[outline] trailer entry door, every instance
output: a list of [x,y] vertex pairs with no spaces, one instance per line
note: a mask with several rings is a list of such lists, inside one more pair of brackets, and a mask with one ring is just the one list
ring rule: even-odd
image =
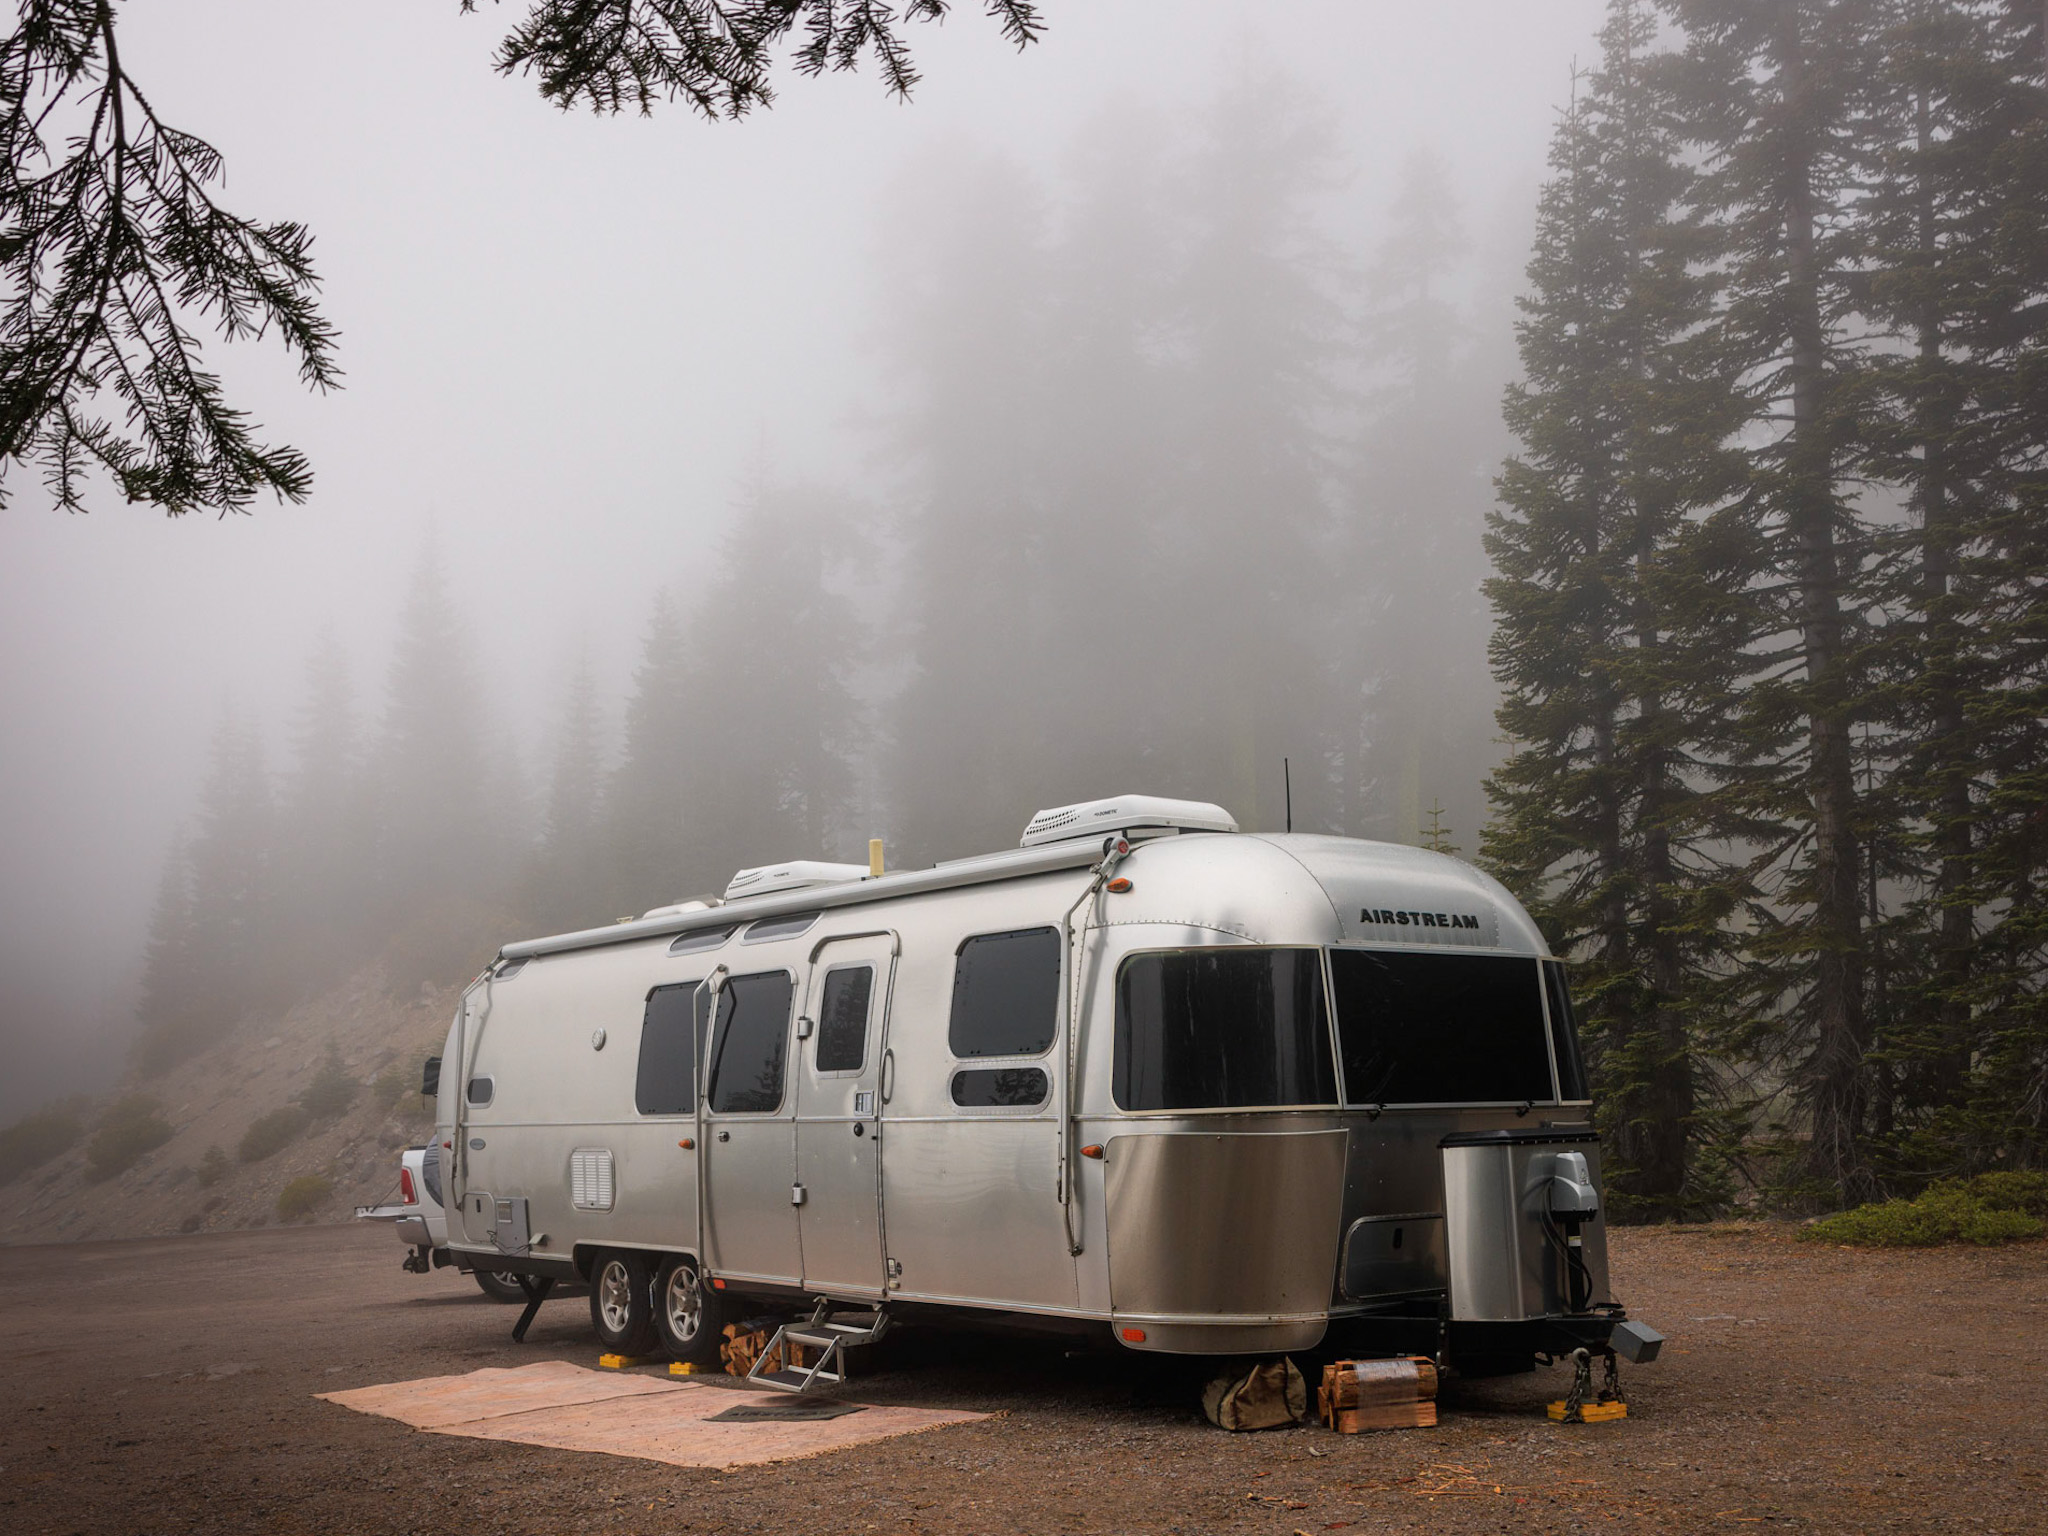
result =
[[796,1155],[803,1286],[808,1291],[846,1295],[880,1295],[884,1288],[880,1164],[881,1130],[879,1085],[895,947],[893,938],[879,935],[831,942],[821,947],[810,967],[798,1029]]
[[792,1192],[794,1171],[794,1094],[789,1091],[787,1064],[792,1021],[793,981],[787,970],[732,976],[720,992],[708,1055],[705,1107],[707,1165],[709,1247],[713,1271],[735,1278],[796,1284],[800,1271],[797,1218]]

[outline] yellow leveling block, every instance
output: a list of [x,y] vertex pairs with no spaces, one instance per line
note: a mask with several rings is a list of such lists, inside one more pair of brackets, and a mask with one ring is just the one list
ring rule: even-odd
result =
[[671,1376],[681,1376],[699,1374],[711,1374],[708,1368],[695,1362],[673,1362],[669,1364],[668,1371]]
[[619,1370],[647,1363],[652,1357],[622,1355],[618,1354],[604,1354],[599,1357],[598,1363],[601,1368],[615,1370]]
[[[1607,1422],[1627,1418],[1628,1408],[1625,1402],[1616,1401],[1607,1403],[1586,1403],[1581,1406],[1582,1421],[1589,1423]],[[1547,1417],[1554,1422],[1564,1422],[1568,1406],[1565,1400],[1557,1400],[1547,1404]]]

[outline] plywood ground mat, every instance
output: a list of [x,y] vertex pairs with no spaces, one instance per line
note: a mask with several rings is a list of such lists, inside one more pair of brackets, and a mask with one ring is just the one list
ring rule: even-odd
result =
[[621,1372],[595,1371],[555,1360],[514,1368],[486,1368],[467,1373],[315,1395],[350,1409],[392,1418],[429,1432],[643,1458],[681,1466],[723,1468],[803,1457],[913,1432],[991,1417],[977,1412],[865,1405],[839,1417],[802,1421],[765,1419],[718,1422],[718,1417],[739,1405],[789,1401],[784,1395],[749,1392]]

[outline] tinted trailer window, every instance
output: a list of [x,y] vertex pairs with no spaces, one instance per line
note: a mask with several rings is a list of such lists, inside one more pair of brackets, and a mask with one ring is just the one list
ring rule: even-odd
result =
[[787,971],[732,977],[720,991],[709,1073],[708,1104],[717,1113],[772,1113],[781,1107],[793,984]]
[[1550,1102],[1554,1098],[1539,965],[1535,958],[1458,953],[1423,953],[1342,948],[1331,951],[1331,969],[1347,1101],[1354,1104]]
[[1336,1100],[1320,952],[1313,949],[1230,948],[1138,955],[1126,960],[1118,976],[1113,1087],[1116,1103],[1125,1110],[1145,1110],[1333,1104]]

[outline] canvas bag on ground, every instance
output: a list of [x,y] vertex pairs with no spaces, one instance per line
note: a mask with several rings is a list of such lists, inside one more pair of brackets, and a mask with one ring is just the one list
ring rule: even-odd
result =
[[1212,1379],[1203,1392],[1203,1410],[1211,1422],[1226,1430],[1245,1431],[1289,1426],[1306,1417],[1308,1398],[1305,1378],[1291,1360],[1284,1357],[1255,1365],[1247,1372],[1234,1372]]

